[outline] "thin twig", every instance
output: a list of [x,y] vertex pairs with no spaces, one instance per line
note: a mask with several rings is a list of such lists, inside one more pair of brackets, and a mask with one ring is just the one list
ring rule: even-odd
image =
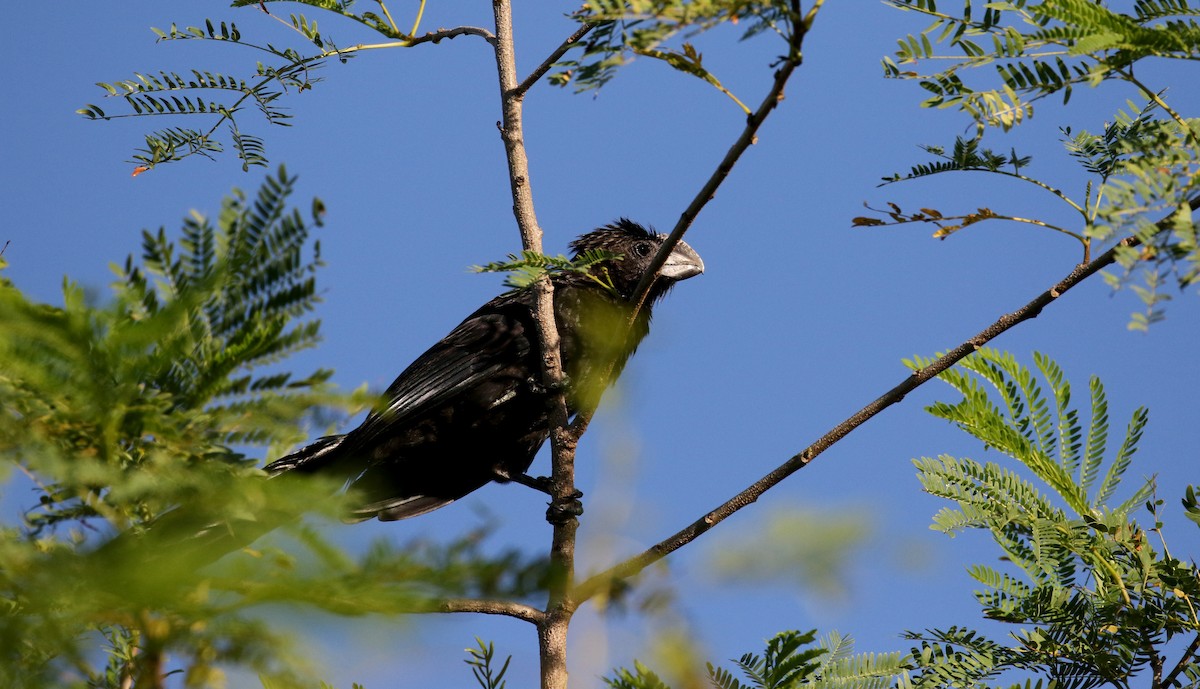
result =
[[[788,55],[777,70],[771,88],[753,114],[749,116],[742,132],[705,183],[682,214],[662,245],[635,289],[632,298],[635,306],[628,320],[631,325],[640,311],[659,272],[667,259],[700,212],[713,197],[740,158],[757,140],[757,133],[764,121],[784,98],[784,88],[790,77],[802,61],[801,49],[805,35],[812,24],[821,3],[816,2],[802,21],[797,2],[793,2],[793,21],[794,25]],[[577,439],[582,436],[590,422],[595,409],[585,409],[578,412],[570,428],[572,436]]]
[[[388,22],[393,34],[401,34],[397,24],[392,17],[390,12],[385,3],[381,0],[378,3],[383,13],[385,18]],[[424,1],[421,4],[421,11],[424,7]],[[415,27],[413,31],[408,33],[415,33]],[[417,16],[420,17],[420,11]]]
[[1160,107],[1187,133],[1187,138],[1191,140],[1193,146],[1200,146],[1200,139],[1192,125],[1167,103],[1161,96],[1161,92],[1154,92],[1134,76],[1132,68],[1113,70],[1142,91],[1143,95]]
[[747,122],[741,134],[681,215],[634,292],[635,313],[630,319],[631,323],[644,306],[652,285],[667,259],[700,212],[714,196],[717,190],[727,177],[746,150],[757,141],[757,132],[765,120],[784,98],[784,88],[793,71],[802,64],[800,50],[807,27],[805,23],[797,21],[789,47],[790,53],[776,72],[772,87],[755,112],[747,118]]
[[471,35],[481,37],[490,44],[494,46],[497,39],[492,32],[480,27],[466,26],[460,26],[450,29],[439,29],[419,36],[381,43],[367,44],[359,44],[328,51],[322,55],[326,57],[331,57],[340,54],[347,54],[367,50],[410,47],[424,43],[437,43],[442,40],[451,39],[464,35]]
[[426,5],[426,0],[420,0],[419,7],[415,17],[412,29],[408,33],[412,35],[416,34],[421,22]]
[[1177,677],[1186,667],[1190,665],[1197,651],[1200,650],[1200,635],[1197,635],[1184,651],[1180,659],[1173,669],[1163,679],[1162,683],[1157,686],[1168,687],[1173,686]]
[[495,45],[496,37],[493,33],[481,27],[465,26],[461,26],[450,29],[440,29],[428,32],[420,36],[409,38],[406,45],[411,46],[429,42],[437,43],[444,39],[451,39],[463,35],[471,35],[481,37],[490,44]]
[[517,86],[514,96],[521,97],[573,46],[595,27],[595,23],[584,23],[558,47],[528,76]]
[[[632,576],[681,547],[691,542],[734,513],[754,502],[764,493],[792,474],[805,467],[824,451],[883,410],[901,401],[907,394],[1013,327],[1040,314],[1043,308],[1067,291],[1115,262],[1120,249],[1141,245],[1141,241],[1135,236],[1123,240],[1090,263],[1079,263],[1070,274],[1019,309],[1001,317],[979,333],[940,357],[927,367],[915,371],[903,381],[829,431],[808,447],[733,497],[683,529],[656,544],[642,553],[584,581],[572,592],[571,600],[577,605],[606,589],[611,582]],[[1170,227],[1174,213],[1156,223],[1160,231]],[[1189,203],[1193,210],[1200,209],[1200,196]]]
[[[910,215],[877,208],[864,204],[872,212],[884,214],[898,218],[890,222],[882,221],[866,223],[855,223],[865,227],[883,227],[914,223],[926,223],[933,224],[940,229],[932,236],[943,240],[952,233],[960,231],[973,224],[989,220],[1002,220],[1034,225],[1072,237],[1088,248],[1088,239],[1084,235],[1044,221],[999,213],[981,208],[979,212],[962,215],[933,216],[923,213]],[[946,224],[955,221],[965,221],[970,219],[971,222],[947,228]],[[1084,262],[1091,260],[1085,255]]]
[[531,606],[511,601],[499,600],[471,599],[448,599],[440,602],[434,611],[442,613],[474,613],[507,616],[535,624],[541,624],[545,617],[545,613]]

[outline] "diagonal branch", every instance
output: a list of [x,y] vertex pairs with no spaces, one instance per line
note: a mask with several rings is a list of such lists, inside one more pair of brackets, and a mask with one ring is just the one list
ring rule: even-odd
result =
[[1200,647],[1200,635],[1196,635],[1184,651],[1179,661],[1163,680],[1163,681],[1155,686],[1168,687],[1174,686],[1177,677],[1184,669],[1190,665]]
[[758,107],[748,118],[744,129],[712,174],[683,212],[634,292],[635,312],[630,318],[631,323],[643,306],[653,283],[668,257],[701,211],[714,196],[716,192],[746,150],[757,141],[757,132],[765,120],[784,98],[784,87],[792,74],[802,63],[801,45],[820,7],[820,2],[815,3],[805,18],[801,19],[798,2],[793,2],[792,22],[793,26],[789,43],[789,53],[778,68],[771,88]]
[[598,25],[595,23],[584,23],[557,48],[528,76],[517,87],[514,95],[521,98],[564,54],[588,33]]
[[[823,2],[818,0],[802,18],[798,0],[793,0],[790,20],[793,26],[788,46],[789,54],[782,59],[770,89],[757,108],[747,119],[745,127],[709,178],[693,198],[662,245],[635,289],[632,299],[635,305],[627,323],[632,324],[645,304],[654,281],[667,259],[700,212],[714,196],[719,187],[730,174],[734,166],[751,145],[757,142],[757,133],[766,119],[784,98],[784,88],[793,73],[802,63],[802,43]],[[595,410],[578,411],[570,429],[572,437],[578,439],[585,431]]]
[[[829,431],[812,444],[730,499],[683,529],[656,544],[644,552],[586,580],[573,590],[571,600],[577,605],[608,588],[613,581],[630,577],[697,538],[731,515],[754,502],[763,494],[789,476],[805,467],[824,451],[883,410],[901,401],[907,394],[1013,327],[1038,316],[1044,308],[1064,293],[1115,262],[1121,249],[1139,246],[1142,242],[1138,237],[1132,236],[1123,240],[1090,263],[1080,263],[1063,279],[1017,310],[1004,315],[980,332],[937,359],[930,366],[915,371],[903,381]],[[1169,229],[1175,217],[1174,213],[1155,223],[1160,232]],[[1200,209],[1200,196],[1188,202],[1193,211]]]

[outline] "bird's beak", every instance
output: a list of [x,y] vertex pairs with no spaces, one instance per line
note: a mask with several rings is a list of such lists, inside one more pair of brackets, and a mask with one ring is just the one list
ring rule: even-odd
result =
[[680,241],[668,257],[660,272],[661,277],[677,281],[687,279],[698,275],[704,272],[704,263],[698,254],[685,242]]

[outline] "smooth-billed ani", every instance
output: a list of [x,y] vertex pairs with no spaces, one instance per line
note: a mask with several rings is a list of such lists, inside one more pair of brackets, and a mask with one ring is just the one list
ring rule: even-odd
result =
[[[354,499],[348,519],[398,520],[430,512],[491,482],[523,477],[549,433],[548,392],[542,384],[541,354],[530,288],[503,294],[483,305],[404,370],[385,392],[385,405],[370,414],[359,427],[345,434],[326,437],[265,467],[271,474],[316,472],[345,478]],[[620,256],[594,265],[589,273],[561,272],[552,275],[555,311],[570,414],[597,402],[602,391],[602,374],[611,360],[613,381],[650,327],[650,308],[676,282],[703,273],[703,261],[685,242],[678,243],[662,269],[624,344],[621,339],[632,308],[631,295],[665,238],[625,219],[585,234],[571,244],[576,256],[597,248]]]

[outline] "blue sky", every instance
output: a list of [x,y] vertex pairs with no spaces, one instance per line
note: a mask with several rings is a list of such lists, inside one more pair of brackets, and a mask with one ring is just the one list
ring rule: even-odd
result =
[[[879,189],[878,179],[924,159],[918,144],[950,144],[969,124],[957,113],[922,110],[916,84],[883,80],[878,62],[904,33],[923,28],[917,17],[861,0],[829,4],[806,43],[805,60],[780,107],[687,236],[708,267],[705,275],[680,285],[656,310],[655,325],[580,449],[579,480],[587,508],[580,532],[580,572],[600,569],[675,532],[770,470],[906,376],[901,358],[949,349],[1062,278],[1081,256],[1072,239],[1026,226],[983,223],[940,243],[922,226],[876,229],[850,228],[864,201],[963,212],[982,206],[1017,215],[1072,222],[1051,196],[981,175],[945,176]],[[384,388],[405,365],[500,288],[500,277],[466,270],[519,248],[500,143],[494,61],[481,39],[463,37],[406,51],[382,51],[324,67],[325,83],[284,103],[296,117],[289,129],[247,120],[246,129],[266,139],[268,157],[301,177],[296,204],[318,195],[325,203],[322,346],[295,357],[296,370],[333,367],[340,386]],[[902,650],[901,630],[977,622],[966,565],[996,560],[989,543],[971,534],[950,540],[926,528],[939,502],[919,491],[910,459],[942,453],[986,458],[980,446],[921,410],[949,392],[936,382],[909,396],[709,535],[670,558],[646,582],[676,592],[670,616],[599,615],[589,606],[576,619],[571,651],[573,680],[586,687],[613,665],[628,665],[666,630],[686,630],[715,662],[738,656],[784,628],[835,630],[857,637],[860,650]],[[138,250],[141,228],[175,227],[190,209],[210,214],[232,186],[254,190],[266,171],[243,173],[232,155],[162,167],[132,179],[129,157],[152,121],[89,122],[73,113],[87,102],[110,108],[93,82],[128,78],[137,70],[206,68],[245,74],[259,56],[230,46],[155,42],[149,27],[234,18],[245,34],[284,44],[288,34],[252,9],[230,10],[221,2],[167,3],[129,0],[121,3],[28,3],[7,12],[9,54],[28,57],[9,75],[0,130],[0,202],[9,278],[37,298],[56,302],[64,274],[104,295],[113,263]],[[723,94],[659,64],[641,59],[595,96],[539,85],[526,100],[526,126],[533,190],[548,252],[561,252],[575,235],[624,215],[667,231],[742,128],[743,116]],[[1148,335],[1126,331],[1127,315],[1141,304],[1129,291],[1114,294],[1096,278],[994,343],[1030,363],[1036,350],[1057,358],[1080,391],[1090,374],[1106,382],[1115,428],[1140,404],[1151,408],[1151,424],[1128,480],[1157,473],[1175,552],[1195,554],[1199,543],[1176,508],[1185,483],[1195,480],[1195,392],[1200,310],[1192,293],[1177,299]],[[529,624],[472,616],[360,620],[307,613],[283,617],[337,687],[470,686],[461,651],[480,635],[514,656],[510,687],[536,683],[536,639]],[[867,516],[874,535],[849,560],[846,592],[836,597],[790,580],[767,584],[718,582],[711,573],[714,554],[757,533],[771,516],[790,509],[811,513],[811,530],[846,512]],[[518,486],[491,486],[444,510],[407,522],[337,527],[337,537],[354,546],[375,537],[450,539],[478,523],[481,511],[501,520],[494,542],[539,551],[550,542],[542,497]],[[1135,92],[1112,86],[1074,94],[1069,108],[1043,101],[1033,121],[991,144],[1034,156],[1033,172],[1082,197],[1083,176],[1061,151],[1058,126],[1097,129]],[[707,67],[747,104],[762,98],[781,44],[768,35],[740,44],[729,30],[698,40]],[[573,29],[561,12],[525,4],[516,11],[519,71],[526,74]],[[423,26],[490,25],[490,3],[430,3]],[[1157,65],[1143,74],[1187,115],[1200,106],[1179,66]],[[322,29],[342,45],[372,39],[347,23],[322,19]],[[11,483],[0,496],[5,516],[33,499]]]

